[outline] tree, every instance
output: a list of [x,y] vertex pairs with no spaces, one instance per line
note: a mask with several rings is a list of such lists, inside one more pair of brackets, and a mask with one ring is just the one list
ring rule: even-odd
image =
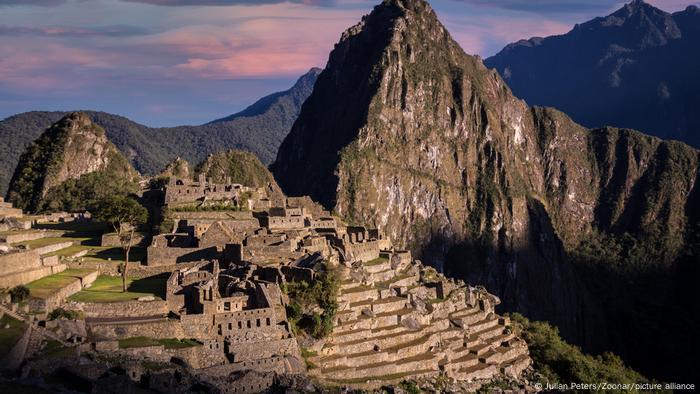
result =
[[122,269],[123,291],[126,292],[126,285],[130,250],[133,245],[134,234],[137,227],[147,222],[148,215],[147,210],[134,199],[128,196],[111,196],[103,199],[98,203],[93,211],[93,219],[108,223],[113,227],[118,236],[121,246],[125,253],[125,262]]
[[26,287],[22,285],[20,285],[15,287],[10,290],[11,300],[13,302],[20,302],[24,300],[29,296],[30,292],[30,290]]

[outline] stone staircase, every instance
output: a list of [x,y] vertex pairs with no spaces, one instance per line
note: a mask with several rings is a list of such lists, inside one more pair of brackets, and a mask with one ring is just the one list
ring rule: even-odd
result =
[[527,347],[523,341],[510,332],[508,319],[496,315],[489,303],[474,301],[471,305],[465,288],[456,289],[445,300],[434,300],[429,307],[417,307],[426,303],[417,296],[427,288],[415,272],[394,272],[388,262],[346,271],[347,278],[341,282],[340,306],[333,332],[316,356],[310,357],[310,361],[318,367],[309,371],[324,379],[347,384],[365,384],[372,381],[385,382],[400,379],[443,374],[459,380],[471,381],[491,378],[499,374],[519,375],[530,363]]

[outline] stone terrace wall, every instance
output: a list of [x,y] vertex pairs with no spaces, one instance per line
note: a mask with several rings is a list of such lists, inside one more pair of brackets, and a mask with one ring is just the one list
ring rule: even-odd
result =
[[163,320],[152,322],[141,322],[137,324],[121,323],[99,324],[100,325],[88,323],[89,329],[91,333],[95,338],[102,339],[123,339],[132,337],[143,336],[159,339],[172,338],[185,338],[181,323],[177,320]]
[[36,251],[22,251],[0,255],[0,288],[10,288],[22,284],[26,284],[44,277],[61,272],[67,268],[62,264],[57,264],[57,259],[49,258],[40,258]]
[[134,301],[96,303],[70,302],[66,304],[67,309],[83,311],[85,318],[101,317],[103,318],[126,317],[144,317],[151,316],[166,315],[169,311],[167,302],[158,300],[154,301],[144,302],[133,300]]
[[16,243],[30,241],[40,239],[48,236],[52,236],[59,237],[63,235],[63,232],[31,231],[18,231],[14,232],[10,232],[6,234],[0,236],[0,241],[3,241],[7,243]]
[[199,219],[222,220],[231,220],[229,219],[242,220],[253,218],[252,212],[248,211],[202,211],[200,212],[173,212],[172,215],[174,219],[183,220],[195,220]]
[[42,265],[39,254],[32,250],[26,251],[18,251],[0,255],[0,273],[9,273],[18,272],[40,267]]
[[[192,267],[200,262],[191,262],[172,265],[154,266],[146,266],[136,262],[130,262],[128,268],[129,276],[139,279],[171,272],[177,269],[182,269]],[[81,269],[88,268],[97,270],[100,275],[113,276],[120,276],[118,262],[112,261],[75,261],[65,260],[69,268],[77,268]]]
[[75,277],[71,283],[51,294],[45,298],[32,298],[29,300],[30,308],[37,311],[51,311],[64,303],[65,299],[93,283],[97,277],[97,272],[92,272],[80,277]]
[[222,349],[212,349],[206,346],[193,346],[191,347],[176,349],[165,349],[165,353],[166,353],[174,357],[177,357],[187,362],[192,368],[197,369],[207,368],[219,365],[226,364],[228,361]]
[[41,255],[52,253],[69,247],[73,245],[74,244],[71,240],[67,242],[63,242],[44,246],[35,248],[33,250]]
[[203,260],[210,260],[215,258],[218,252],[216,248],[207,248],[203,249],[197,248],[158,247],[157,247],[150,246],[147,250],[147,266],[156,266],[173,265],[179,263],[191,262]]

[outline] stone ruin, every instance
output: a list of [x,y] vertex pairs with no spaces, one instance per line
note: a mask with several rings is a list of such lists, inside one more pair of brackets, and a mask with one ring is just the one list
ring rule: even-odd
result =
[[341,266],[342,279],[340,305],[333,334],[315,349],[318,353],[310,360],[319,367],[309,372],[336,383],[400,381],[404,379],[442,374],[457,380],[471,381],[492,378],[500,374],[516,378],[531,363],[525,342],[514,334],[507,318],[496,315],[493,308],[501,301],[481,288],[475,288],[445,278],[411,258],[409,252],[382,251],[380,259],[370,262],[361,262]]
[[[501,375],[518,379],[531,362],[525,342],[514,333],[507,318],[495,315],[494,308],[500,301],[482,288],[475,288],[447,278],[412,258],[410,252],[397,250],[380,230],[347,225],[306,198],[288,198],[274,203],[263,194],[254,197],[267,202],[247,211],[175,211],[173,231],[153,237],[147,249],[146,265],[139,269],[167,274],[164,300],[138,300],[109,304],[64,303],[64,307],[84,313],[84,343],[78,347],[78,352],[93,352],[101,357],[120,357],[124,362],[129,382],[147,382],[151,389],[162,392],[184,391],[184,381],[208,385],[222,392],[239,393],[258,392],[269,388],[281,376],[307,376],[328,384],[373,388],[407,379],[442,376],[465,382],[483,382]],[[331,268],[341,280],[333,332],[322,340],[295,337],[284,308],[290,300],[281,290],[286,282],[314,281],[318,264]],[[218,193],[216,198],[233,199],[246,187],[219,189],[201,179],[197,184],[171,180],[165,190],[179,197],[166,198],[166,202],[187,203]],[[157,345],[122,349],[117,341],[135,337],[193,339],[201,345],[178,349]],[[85,376],[88,381],[125,382],[122,375],[109,375],[102,364],[95,364],[97,380]],[[154,371],[142,367],[143,362],[158,362],[169,367]],[[31,269],[44,269],[42,265],[33,263]],[[89,370],[74,369],[76,376]],[[172,384],[175,376],[183,385]]]

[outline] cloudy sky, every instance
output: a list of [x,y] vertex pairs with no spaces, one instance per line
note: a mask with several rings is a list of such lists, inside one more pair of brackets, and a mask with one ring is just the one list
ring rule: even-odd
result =
[[[236,112],[264,95],[290,87],[298,76],[315,66],[324,67],[329,51],[345,29],[354,24],[380,0],[0,0],[0,119],[23,111],[90,109],[116,113],[151,126],[198,124]],[[565,33],[576,23],[607,14],[622,6],[623,2],[613,0],[432,0],[432,5],[457,41],[470,53],[488,57],[510,42],[523,38]],[[682,9],[698,0],[649,0],[651,4],[670,12]]]

